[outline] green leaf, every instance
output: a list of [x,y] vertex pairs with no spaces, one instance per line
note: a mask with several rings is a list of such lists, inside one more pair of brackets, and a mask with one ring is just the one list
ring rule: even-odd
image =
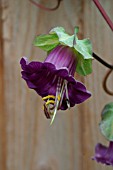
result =
[[64,28],[62,27],[55,27],[57,28],[53,28],[50,32],[50,34],[52,34],[56,33],[59,38],[59,42],[64,45],[66,45],[70,47],[73,47],[74,35],[70,35],[66,33]]
[[102,119],[100,123],[100,128],[101,132],[108,140],[113,141],[113,102],[110,103],[106,105],[105,106],[102,112],[102,116],[101,114]]
[[36,46],[37,46],[46,51],[49,51],[56,47],[59,43],[58,36],[55,34],[46,34],[48,35],[43,35],[37,36],[34,40],[33,44]]
[[92,55],[92,47],[91,43],[89,39],[85,39],[81,40],[77,40],[75,45],[74,46],[75,50],[77,51],[82,55],[84,59],[92,59],[93,58]]
[[85,76],[91,73],[92,71],[92,59],[84,59],[82,55],[81,54],[77,52],[77,61],[78,59],[76,70],[77,73],[83,76]]
[[76,39],[76,42],[74,46],[75,52],[77,55],[78,62],[76,70],[77,73],[83,76],[85,76],[91,73],[92,71],[92,57],[93,59],[92,54],[92,47],[91,43],[89,39],[85,39],[81,40]]
[[92,47],[91,43],[89,39],[79,40],[78,39],[77,34],[79,30],[78,26],[77,28],[76,26],[74,30],[74,35],[70,35],[66,33],[64,28],[62,27],[55,27],[48,33],[50,34],[45,35],[41,35],[36,37],[33,43],[34,45],[39,47],[44,50],[48,53],[52,50],[58,45],[60,44],[68,46],[72,48],[74,48],[75,54],[76,52],[78,62],[76,71],[81,75],[85,75],[83,76],[90,74],[92,71],[92,63],[91,59],[93,58],[92,55]]

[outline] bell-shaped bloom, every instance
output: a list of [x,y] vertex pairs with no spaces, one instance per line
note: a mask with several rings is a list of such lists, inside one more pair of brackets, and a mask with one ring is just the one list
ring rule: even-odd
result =
[[33,61],[29,63],[25,57],[21,59],[20,63],[23,71],[20,73],[22,73],[22,77],[26,82],[29,88],[33,89],[42,97],[45,102],[44,103],[44,111],[48,119],[51,115],[56,114],[57,110],[62,109],[60,110],[65,110],[68,108],[72,107],[76,104],[77,104],[81,103],[87,99],[91,96],[91,94],[82,83],[74,79],[74,75],[76,68],[77,60],[76,55],[73,49],[67,46],[61,45],[59,45],[51,51],[47,57],[44,62]]
[[112,165],[113,167],[113,143],[111,140],[108,147],[107,147],[101,144],[100,143],[96,145],[95,150],[95,155],[92,159],[97,161],[98,162],[108,165]]

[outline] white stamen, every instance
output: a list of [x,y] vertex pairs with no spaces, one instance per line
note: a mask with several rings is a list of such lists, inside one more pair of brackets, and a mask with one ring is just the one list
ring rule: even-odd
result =
[[65,85],[64,81],[63,81],[61,93],[61,100],[60,98],[59,108],[62,104],[62,102],[65,92]]
[[55,105],[54,113],[52,118],[51,123],[52,124],[56,115],[60,102],[61,102],[62,94],[64,90],[64,86],[65,88],[64,84],[65,86],[64,82],[62,86],[62,78],[59,77],[58,80],[56,92]]
[[59,77],[58,79],[56,91],[55,104],[57,101],[57,96],[59,95],[61,87],[61,78]]
[[67,101],[66,100],[67,104],[69,110],[70,106],[68,91],[67,84],[67,80],[64,80],[65,84],[66,93],[66,97]]
[[56,91],[55,99],[54,100],[52,95],[51,99],[48,95],[47,98],[47,102],[45,103],[47,103],[46,107],[49,114],[50,112],[50,115],[54,115],[52,117],[51,124],[52,124],[56,115],[58,109],[61,107],[63,98],[64,98],[64,93],[66,96],[66,102],[69,109],[70,107],[70,105],[68,92],[67,83],[68,83],[67,80],[63,80],[63,79],[59,77],[58,80],[57,84]]
[[50,124],[52,125],[53,122],[56,115],[59,103],[59,100],[57,100],[55,108],[52,119]]
[[65,84],[63,80],[61,79],[63,78],[59,78],[58,85],[59,87],[57,92],[56,93],[56,102],[58,99],[58,95],[60,98],[58,107],[59,106],[63,103],[62,102],[65,91]]

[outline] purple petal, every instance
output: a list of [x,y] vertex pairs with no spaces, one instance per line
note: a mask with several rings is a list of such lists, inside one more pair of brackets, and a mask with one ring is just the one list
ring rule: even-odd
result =
[[[34,89],[39,95],[43,97],[49,95],[56,95],[56,88],[58,80],[58,77],[62,77],[60,78],[65,79],[68,81],[68,90],[69,94],[70,106],[72,107],[76,104],[78,104],[84,101],[90,97],[91,96],[90,92],[87,91],[85,87],[82,83],[75,80],[73,76],[69,75],[68,69],[65,67],[59,68],[61,69],[56,69],[55,65],[52,64],[47,62],[43,63],[39,62],[34,62],[28,63],[28,61],[24,58],[22,58],[20,63],[23,70],[21,73],[22,73],[22,77],[26,82],[29,88]],[[67,109],[66,98],[64,93],[64,96],[61,108],[63,110]]]
[[82,83],[75,80],[75,82],[73,83],[69,83],[68,89],[69,93],[69,98],[72,103],[72,105],[78,104],[83,102],[91,96],[91,93],[90,92],[86,90],[86,88]]
[[26,57],[23,57],[20,61],[21,67],[24,71],[26,68],[26,64],[27,66],[28,61]]
[[41,62],[36,62],[34,61],[29,63],[26,57],[23,57],[20,61],[21,67],[23,70],[29,73],[31,73],[38,72],[42,67],[43,66]]
[[110,142],[110,143],[109,147],[107,147],[101,144],[100,143],[96,145],[95,150],[95,157],[94,155],[93,160],[97,160],[95,161],[108,165],[112,165],[113,167],[113,142]]

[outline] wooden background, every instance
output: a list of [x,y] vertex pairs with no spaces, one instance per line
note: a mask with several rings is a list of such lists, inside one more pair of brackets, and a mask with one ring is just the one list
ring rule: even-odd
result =
[[[56,26],[63,26],[69,33],[73,33],[74,26],[78,25],[80,28],[79,38],[89,37],[91,40],[93,45],[93,49],[96,53],[109,62],[113,63],[112,56],[113,58],[113,34],[91,0],[63,0],[58,10],[53,12],[49,12],[39,9],[33,5],[27,0],[0,0],[0,170],[98,170],[101,168],[104,170],[113,169],[110,167],[106,167],[91,160],[91,158],[94,154],[94,148],[97,142],[101,142],[104,144],[108,144],[99,131],[98,124],[100,120],[100,114],[103,107],[106,103],[113,101],[113,98],[105,93],[102,87],[102,81],[107,70],[107,69],[95,60],[93,62],[93,73],[85,78],[75,75],[75,77],[84,82],[92,93],[92,97],[81,105],[78,105],[70,110],[65,112],[58,112],[54,124],[50,127],[50,122],[46,119],[43,113],[42,106],[43,103],[41,98],[32,90],[28,89],[25,82],[21,78],[19,61],[22,56],[27,56],[32,60],[36,60],[43,61],[47,54],[35,47],[33,47],[32,42],[34,38],[37,34],[47,33],[52,28]],[[100,0],[106,10],[113,21],[113,0]],[[112,86],[113,82],[113,75],[110,76],[108,85],[113,90]],[[48,0],[48,4],[54,5],[52,0]],[[47,1],[41,0],[41,4]]]

